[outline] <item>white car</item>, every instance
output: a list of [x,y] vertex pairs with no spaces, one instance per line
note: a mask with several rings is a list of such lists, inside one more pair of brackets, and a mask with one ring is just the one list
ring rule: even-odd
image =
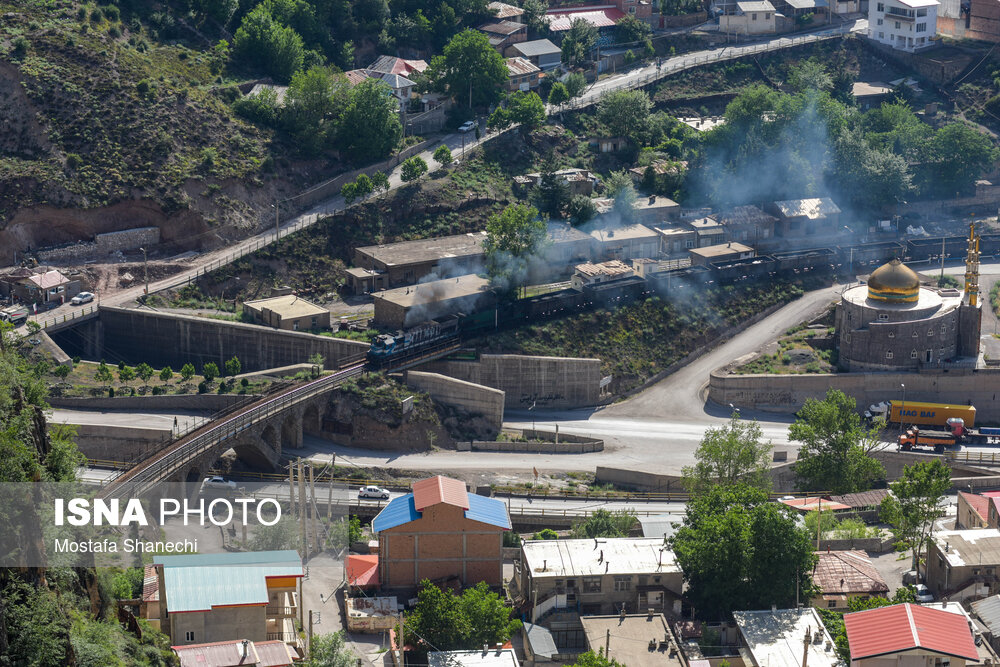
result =
[[205,479],[203,486],[206,489],[214,489],[230,491],[234,491],[238,488],[234,481],[227,480],[220,476],[215,476]]
[[915,587],[915,597],[916,601],[921,603],[934,601],[934,595],[925,584],[917,584]]
[[79,305],[90,302],[94,300],[94,294],[89,292],[80,292],[70,300],[72,305]]
[[466,133],[474,130],[477,125],[475,121],[467,121],[460,126],[459,125],[458,131],[461,133]]
[[365,498],[384,499],[388,499],[390,495],[388,490],[372,485],[365,486],[359,489],[358,496],[359,499]]

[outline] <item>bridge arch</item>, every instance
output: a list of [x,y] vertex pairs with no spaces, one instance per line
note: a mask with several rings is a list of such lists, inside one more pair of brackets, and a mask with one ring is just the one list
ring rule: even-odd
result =
[[[280,446],[296,448],[301,448],[303,427],[302,422],[298,414],[289,414],[284,419],[281,426],[281,431]],[[278,452],[282,451],[279,446]]]
[[303,413],[302,420],[302,430],[304,434],[320,436],[322,432],[322,414],[318,405],[314,402],[307,406]]

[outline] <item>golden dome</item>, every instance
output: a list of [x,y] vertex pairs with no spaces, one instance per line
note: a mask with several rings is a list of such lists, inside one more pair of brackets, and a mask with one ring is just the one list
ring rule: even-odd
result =
[[878,268],[868,278],[868,298],[874,300],[897,303],[902,302],[916,302],[919,298],[919,277],[915,272],[906,266],[898,259],[894,259]]

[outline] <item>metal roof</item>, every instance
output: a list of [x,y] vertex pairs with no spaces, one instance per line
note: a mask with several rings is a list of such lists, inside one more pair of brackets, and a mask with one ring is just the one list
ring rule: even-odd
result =
[[811,198],[806,199],[775,201],[774,205],[784,217],[804,217],[814,220],[827,216],[841,213],[839,207],[829,198]]
[[69,279],[62,274],[57,270],[51,270],[44,273],[32,275],[27,280],[43,289],[47,289],[59,286],[68,283]]
[[551,633],[546,627],[525,622],[523,624],[524,633],[531,652],[533,655],[550,658],[559,652]]
[[180,659],[180,667],[238,667],[243,665],[257,667],[260,662],[259,657],[253,642],[247,642],[247,656],[243,658],[243,642],[248,640],[243,639],[220,642],[171,647]]
[[427,69],[428,65],[427,61],[416,59],[409,60],[387,55],[379,56],[367,69],[383,73],[398,74],[407,76],[415,72],[422,72]]
[[873,595],[887,594],[889,589],[883,577],[874,566],[865,551],[831,551],[817,553],[818,559],[812,575],[814,584],[825,594],[853,594],[857,593]]
[[539,39],[518,43],[511,47],[526,57],[556,54],[561,53],[561,49],[548,39]]
[[991,497],[984,494],[978,494],[961,491],[959,491],[959,496],[963,497],[969,505],[971,509],[977,513],[982,520],[988,520],[989,508]]
[[841,495],[830,495],[829,500],[847,505],[854,508],[873,507],[880,506],[882,501],[887,497],[889,493],[887,489],[874,489],[866,491]]
[[844,620],[852,661],[866,658],[893,654],[917,649],[962,658],[975,662],[980,658],[967,622],[961,615],[908,603],[881,608],[845,614]]
[[161,593],[166,599],[167,611],[171,613],[209,610],[214,607],[241,605],[265,605],[269,602],[266,580],[271,577],[302,577],[303,571],[300,556],[293,550],[280,551],[162,556],[154,556],[154,563],[164,567],[164,589]]
[[500,21],[495,23],[489,23],[479,26],[478,30],[490,34],[508,36],[513,34],[522,30],[527,30],[527,25],[510,21]]
[[766,0],[758,0],[754,1],[737,2],[737,6],[741,12],[773,12],[775,9],[773,5]]
[[293,664],[293,662],[299,658],[293,655],[291,647],[279,640],[271,640],[273,641],[255,642],[254,646],[257,651],[260,662],[260,667],[285,667]]
[[498,651],[491,647],[488,651],[472,650],[444,651],[432,651],[427,654],[428,663],[429,667],[519,667],[519,662],[513,648],[503,648]]
[[[841,662],[833,646],[833,642],[815,609],[807,607],[800,609],[789,609],[754,611],[734,611],[733,616],[746,642],[747,650],[753,655],[753,664],[771,667],[799,667],[806,663],[811,667],[833,667]],[[822,641],[810,643],[807,648],[802,645],[807,632],[822,632]]]
[[415,482],[412,486],[412,493],[414,500],[414,507],[418,512],[429,506],[444,503],[465,509],[469,509],[469,501],[465,483],[459,480],[438,475]]
[[995,595],[971,603],[972,609],[981,621],[994,636],[1000,636],[1000,595]]
[[522,544],[522,561],[533,578],[546,577],[562,578],[568,576],[645,574],[664,574],[679,573],[680,569],[673,553],[665,544],[664,538],[605,538],[587,539],[529,540]]
[[373,533],[378,533],[410,522],[420,518],[420,513],[415,509],[413,494],[408,494],[391,500],[373,520],[371,525]]
[[502,2],[495,1],[488,3],[487,8],[491,10],[496,10],[497,14],[496,15],[498,19],[503,19],[520,16],[524,14],[524,10],[522,8]]
[[378,566],[379,558],[377,554],[371,555],[350,554],[347,558],[346,567],[348,585],[359,587],[377,587],[379,583],[379,575]]
[[682,524],[684,517],[682,514],[660,514],[656,515],[639,517],[639,521],[641,526],[644,537],[651,538],[658,538],[671,537],[678,530],[673,524]]
[[540,69],[528,60],[520,56],[516,57],[512,57],[505,60],[509,75],[513,76],[529,74],[536,72],[540,72]]
[[787,500],[778,501],[801,512],[805,512],[814,511],[818,509],[833,511],[839,511],[851,509],[849,505],[822,498],[807,497],[803,498],[796,498]]
[[512,529],[506,504],[502,500],[471,494],[469,494],[469,507],[464,514],[466,518],[505,529]]
[[[421,512],[416,509],[414,502],[414,494],[410,493],[392,500],[372,521],[372,529],[375,534],[416,520],[421,517]],[[500,500],[471,494],[467,494],[468,506],[464,513],[466,518],[472,520],[506,529],[512,528],[505,503]]]
[[569,9],[551,10],[546,13],[550,31],[557,32],[569,30],[574,20],[581,19],[597,28],[605,28],[613,26],[626,15],[623,11],[614,6],[592,6]]

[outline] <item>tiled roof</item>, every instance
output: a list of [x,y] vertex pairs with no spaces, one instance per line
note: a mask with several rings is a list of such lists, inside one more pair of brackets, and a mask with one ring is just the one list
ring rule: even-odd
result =
[[829,500],[847,505],[856,508],[879,506],[889,493],[887,489],[874,489],[866,491],[842,495],[833,495],[829,497]]
[[818,560],[813,572],[813,581],[823,594],[851,594],[858,593],[874,595],[888,593],[888,587],[880,573],[876,570],[865,552],[861,551],[833,551],[818,553]]
[[469,497],[464,483],[459,480],[445,477],[439,475],[415,482],[412,487],[412,492],[414,499],[414,507],[418,512],[429,506],[444,503],[465,509],[469,509]]
[[379,559],[378,555],[367,555],[349,554],[346,565],[348,585],[359,587],[377,587],[379,583],[379,574],[378,567]]
[[913,604],[907,603],[870,610],[845,614],[844,620],[852,661],[872,657],[887,655],[917,649],[978,662],[979,655],[970,630],[964,616]]
[[612,27],[620,20],[625,17],[625,12],[613,6],[591,6],[568,9],[559,9],[546,12],[546,17],[551,31],[558,32],[569,30],[574,20],[581,19],[598,28]]
[[963,497],[974,511],[979,515],[982,520],[986,521],[988,518],[989,506],[991,499],[985,496],[977,494],[959,491],[959,495]]
[[411,60],[390,56],[384,55],[375,60],[367,69],[373,71],[384,73],[399,74],[404,76],[408,76],[415,72],[422,72],[427,69],[428,65],[426,61],[417,59]]

